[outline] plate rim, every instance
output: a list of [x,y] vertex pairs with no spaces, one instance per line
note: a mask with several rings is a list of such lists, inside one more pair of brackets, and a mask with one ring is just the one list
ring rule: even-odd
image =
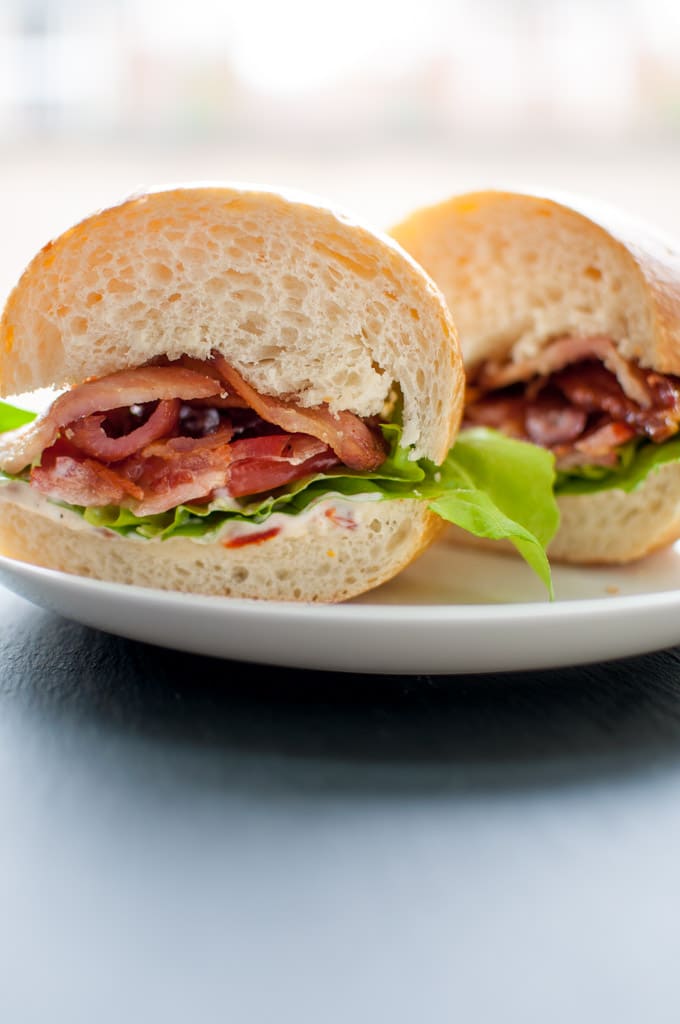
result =
[[369,675],[450,676],[527,672],[569,668],[642,655],[678,646],[680,642],[680,588],[557,599],[465,603],[323,602],[277,601],[189,593],[95,579],[40,566],[0,555],[0,581],[7,589],[37,607],[96,630],[163,648],[231,661],[280,668]]
[[609,594],[599,597],[569,598],[539,601],[459,603],[404,603],[378,602],[374,603],[289,601],[197,594],[102,580],[37,565],[0,554],[0,579],[4,574],[46,579],[74,589],[83,589],[130,598],[141,603],[156,603],[174,605],[179,601],[207,610],[223,609],[243,615],[274,615],[293,618],[306,617],[356,619],[360,621],[386,619],[391,622],[401,619],[411,622],[423,619],[432,624],[436,619],[443,623],[484,619],[500,621],[518,619],[557,619],[607,614],[614,609],[630,612],[640,608],[649,610],[680,605],[680,588],[629,594]]

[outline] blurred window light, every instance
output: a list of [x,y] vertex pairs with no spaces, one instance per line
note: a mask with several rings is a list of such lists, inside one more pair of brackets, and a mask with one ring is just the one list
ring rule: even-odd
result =
[[314,0],[260,0],[252,4],[196,0],[188,7],[155,0],[5,0],[0,7],[0,140],[45,138],[174,140],[202,136],[212,141],[254,137],[280,145],[304,140],[353,140],[358,145],[415,139],[446,145],[469,139],[508,137],[551,143],[635,141],[641,137],[680,140],[680,1],[664,0],[421,0],[417,5],[379,0],[348,0],[336,10]]
[[303,93],[371,71],[374,76],[390,75],[399,69],[427,59],[436,49],[443,5],[435,0],[420,0],[416,14],[410,5],[381,2],[368,3],[364,0],[347,0],[329,18],[329,7],[314,0],[290,0],[285,4],[270,4],[266,16],[266,33],[257,32],[263,21],[262,5],[251,5],[246,12],[233,19],[229,29],[233,43],[233,63],[243,80],[253,87],[276,95]]

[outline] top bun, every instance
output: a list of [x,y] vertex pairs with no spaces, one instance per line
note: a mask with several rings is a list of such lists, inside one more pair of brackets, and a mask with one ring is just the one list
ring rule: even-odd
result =
[[302,407],[327,403],[332,411],[348,410],[362,417],[381,414],[396,381],[403,395],[403,444],[413,446],[414,457],[426,456],[440,463],[454,440],[462,412],[464,377],[455,326],[442,294],[427,275],[397,243],[310,197],[249,186],[198,184],[150,190],[89,216],[48,244],[33,258],[9,297],[0,322],[0,395],[16,395],[43,388],[62,388],[121,369],[138,366],[160,356],[206,358],[216,349],[262,394],[294,396]]
[[420,209],[391,229],[391,235],[419,261],[443,291],[455,314],[467,369],[471,376],[483,361],[534,358],[549,341],[564,335],[607,335],[617,344],[622,356],[663,373],[680,374],[680,249],[647,225],[595,201],[567,194],[536,195],[520,192],[482,191],[464,194]]

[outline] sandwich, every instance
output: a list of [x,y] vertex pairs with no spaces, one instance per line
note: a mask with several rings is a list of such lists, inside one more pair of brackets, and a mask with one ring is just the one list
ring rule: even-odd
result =
[[555,491],[561,522],[547,550],[552,561],[580,564],[624,564],[635,560],[680,538],[680,245],[624,213],[587,198],[493,190],[462,194],[416,209],[389,232],[437,282],[456,318],[467,378],[463,427],[482,426],[546,449],[555,458]]
[[[550,461],[533,459],[534,501],[502,475],[488,483],[494,461],[507,465],[527,445],[484,443],[485,431],[475,432],[453,457],[463,408],[464,370],[454,322],[442,295],[425,272],[397,243],[318,199],[268,188],[220,184],[185,184],[145,191],[88,216],[42,248],[28,264],[7,300],[0,322],[0,395],[13,401],[0,404],[0,553],[32,564],[109,581],[203,594],[286,601],[341,602],[391,579],[424,550],[450,520],[480,533],[512,539],[548,587],[552,586],[545,546],[556,525]],[[32,393],[48,389],[52,399],[36,417],[20,407]]]

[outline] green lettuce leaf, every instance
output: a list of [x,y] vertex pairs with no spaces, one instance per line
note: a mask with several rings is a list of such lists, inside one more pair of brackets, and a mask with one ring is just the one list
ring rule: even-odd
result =
[[557,496],[590,494],[609,489],[620,489],[626,492],[631,492],[641,485],[648,476],[665,464],[680,460],[680,436],[676,436],[664,442],[658,443],[641,440],[629,442],[620,449],[618,466],[614,468],[602,467],[577,467],[567,472],[558,472],[555,487]]
[[[480,537],[509,540],[537,574],[553,597],[551,572],[545,548],[558,527],[558,512],[553,491],[555,477],[553,455],[539,447],[507,438],[500,433],[483,427],[462,431],[441,467],[425,459],[413,460],[408,449],[401,445],[402,426],[393,422],[382,427],[390,452],[377,471],[362,473],[341,469],[300,479],[270,496],[249,501],[216,500],[206,505],[183,505],[162,514],[137,517],[128,509],[115,506],[85,508],[66,505],[92,525],[148,539],[181,536],[209,539],[217,535],[229,519],[259,525],[275,513],[296,515],[330,495],[352,496],[369,495],[376,500],[415,499],[426,501],[429,508],[449,522]],[[0,423],[11,422],[17,409],[4,413],[0,402]],[[24,413],[24,423],[34,417],[32,413]]]
[[15,429],[28,423],[35,419],[37,414],[34,412],[18,408],[8,403],[0,402],[0,433]]
[[554,459],[551,453],[532,444],[511,439],[498,432],[485,428],[473,428],[460,433],[442,468],[442,482],[447,486],[429,506],[447,520],[480,537],[509,540],[537,574],[553,596],[551,572],[545,549],[559,526],[559,514],[554,495]]

